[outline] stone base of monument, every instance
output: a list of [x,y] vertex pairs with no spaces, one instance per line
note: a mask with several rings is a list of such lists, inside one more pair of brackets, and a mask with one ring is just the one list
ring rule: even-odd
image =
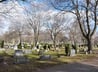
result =
[[23,56],[18,56],[20,57],[14,57],[14,64],[21,64],[28,63],[29,62],[28,58],[27,58]]

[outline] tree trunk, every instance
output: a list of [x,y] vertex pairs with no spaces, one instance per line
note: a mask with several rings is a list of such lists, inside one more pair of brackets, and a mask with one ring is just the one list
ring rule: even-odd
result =
[[88,54],[91,54],[92,52],[92,45],[91,38],[87,38],[87,42],[88,50],[87,49]]
[[56,42],[57,41],[53,40],[53,44],[55,49],[56,49]]
[[34,42],[35,48],[37,45],[37,38],[38,37],[34,36]]

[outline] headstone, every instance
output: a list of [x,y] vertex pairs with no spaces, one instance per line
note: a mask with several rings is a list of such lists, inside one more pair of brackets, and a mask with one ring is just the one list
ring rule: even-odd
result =
[[50,60],[51,59],[51,55],[43,55],[39,57],[39,60]]
[[88,51],[87,50],[87,48],[84,48],[84,52]]
[[39,48],[41,48],[41,45],[39,45]]
[[22,50],[15,50],[14,56],[18,57],[19,56],[23,56],[24,54]]
[[57,48],[56,46],[56,50],[59,50],[58,46]]
[[31,54],[32,52],[32,50],[30,49],[25,49],[24,52],[26,54]]
[[46,49],[45,51],[47,54],[48,50],[48,49]]
[[19,57],[16,57],[14,61],[16,61],[13,63],[18,64],[27,63],[29,61],[26,57],[22,56],[17,56]]
[[84,53],[87,55],[88,54],[87,49],[88,48],[84,48]]
[[31,49],[33,50],[37,50],[37,48],[35,47],[33,48]]
[[2,51],[6,51],[5,50],[4,48],[0,48],[1,53]]
[[39,50],[41,49],[36,49],[37,52],[41,51]]
[[22,45],[22,49],[24,49],[23,43]]
[[4,49],[5,47],[6,49],[10,47],[8,45],[4,45]]
[[75,53],[75,49],[71,49],[70,56],[75,56],[76,54]]
[[86,50],[85,54],[88,55],[88,52]]
[[28,60],[26,56],[25,58],[23,51],[21,50],[15,50],[14,57],[14,63],[17,64],[26,63],[30,60]]
[[18,50],[18,48],[16,44],[14,47],[14,50]]

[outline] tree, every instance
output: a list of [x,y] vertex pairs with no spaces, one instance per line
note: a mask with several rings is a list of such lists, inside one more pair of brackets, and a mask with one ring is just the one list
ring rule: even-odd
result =
[[[10,16],[9,14],[12,9],[13,9],[15,5],[11,2],[9,3],[10,2],[6,3],[2,3],[7,1],[5,0],[0,0],[0,30],[3,29],[3,31],[6,26],[7,24],[8,26],[8,21],[7,23],[8,19],[9,15]],[[1,32],[2,32],[2,31],[1,30]]]
[[82,43],[81,38],[83,37],[80,30],[79,25],[78,26],[77,21],[75,21],[69,26],[67,32],[68,30],[68,35],[71,43],[75,45],[75,44],[79,44],[80,43],[81,44]]
[[16,32],[17,36],[18,34],[19,39],[19,43],[22,43],[22,38],[23,28],[23,24],[18,23],[20,22],[16,22],[10,26],[10,30]]
[[24,7],[26,16],[25,18],[26,18],[27,23],[33,31],[34,39],[33,37],[34,41],[34,46],[37,46],[37,44],[39,41],[39,36],[41,29],[43,25],[44,15],[43,15],[41,10],[45,7],[43,5],[45,4],[40,4],[33,1],[32,1],[30,2],[29,3],[31,7],[30,8],[32,9],[29,10],[28,8]]
[[[34,46],[37,46],[38,41],[39,37],[39,33],[41,29],[42,25],[42,15],[40,13],[36,13],[30,14],[27,12],[27,20],[28,26],[29,24],[32,30],[33,30],[34,40]],[[29,15],[28,16],[28,14],[29,14]]]
[[56,43],[57,37],[60,33],[60,32],[64,30],[65,24],[65,19],[63,15],[61,14],[62,15],[53,14],[55,15],[50,15],[50,19],[49,17],[46,24],[46,28],[49,32],[51,39],[53,42],[54,48],[56,48]]
[[40,26],[41,28],[40,23],[40,16],[36,15],[33,16],[35,17],[30,18],[29,21],[29,25],[32,27],[34,35],[34,45],[37,46],[39,36]]
[[91,44],[92,40],[91,42],[92,37],[95,32],[97,26],[97,22],[98,18],[97,20],[98,8],[97,10],[98,4],[98,0],[53,0],[51,3],[54,8],[59,10],[72,13],[76,16],[76,20],[77,20],[82,34],[86,40],[87,42],[88,49],[88,53],[91,53],[92,49],[92,42]]
[[9,27],[9,31],[12,35],[13,39],[16,38],[18,38],[18,43],[22,43],[22,36],[27,34],[30,29],[29,29],[28,25],[27,25],[25,20],[24,15],[23,15],[19,12],[15,12],[15,16],[14,13],[11,18],[9,20],[10,24]]

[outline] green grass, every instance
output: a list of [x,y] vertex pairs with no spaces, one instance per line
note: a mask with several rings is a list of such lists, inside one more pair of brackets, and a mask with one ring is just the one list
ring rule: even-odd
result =
[[64,63],[68,62],[66,63],[73,62],[77,62],[88,59],[92,59],[97,56],[94,54],[87,55],[83,54],[77,54],[76,56],[70,57],[65,56],[65,57],[58,58],[59,61],[62,62],[66,62]]

